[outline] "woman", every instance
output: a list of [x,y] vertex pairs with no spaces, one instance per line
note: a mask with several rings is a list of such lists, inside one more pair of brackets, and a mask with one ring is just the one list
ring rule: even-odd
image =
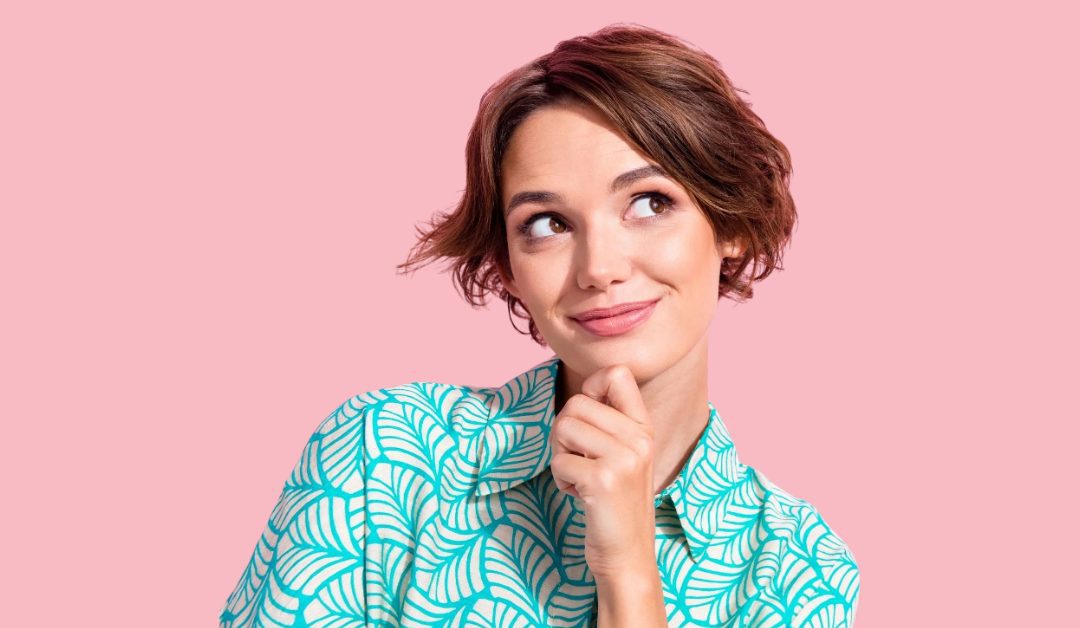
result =
[[527,318],[532,338],[555,354],[495,388],[418,381],[349,398],[320,424],[290,477],[245,573],[222,611],[221,625],[736,626],[851,626],[856,609],[860,575],[852,554],[812,505],[785,492],[739,460],[722,420],[707,396],[708,329],[719,297],[750,299],[753,284],[777,268],[797,215],[788,187],[789,153],[742,100],[712,57],[667,34],[644,27],[616,25],[560,43],[552,52],[504,77],[485,94],[467,144],[467,187],[459,207],[425,232],[406,267],[440,256],[454,260],[455,280],[474,305],[492,291],[507,301],[510,314]]

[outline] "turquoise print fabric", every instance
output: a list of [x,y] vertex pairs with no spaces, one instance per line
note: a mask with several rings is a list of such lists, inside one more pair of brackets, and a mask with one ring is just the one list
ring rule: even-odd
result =
[[[350,397],[316,428],[287,482],[245,570],[220,615],[221,626],[443,626],[514,627],[595,625],[595,584],[584,558],[584,512],[573,497],[557,490],[549,469],[548,433],[553,417],[559,359],[554,355],[495,389],[419,381]],[[859,592],[859,570],[851,552],[810,503],[791,496],[739,460],[723,422],[710,401],[708,426],[676,480],[656,497],[656,554],[670,626],[852,626]]]

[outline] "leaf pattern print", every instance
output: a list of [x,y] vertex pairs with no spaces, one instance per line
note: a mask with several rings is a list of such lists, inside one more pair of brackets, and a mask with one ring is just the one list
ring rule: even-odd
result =
[[[300,626],[344,628],[354,626],[461,626],[490,628],[595,625],[596,585],[584,557],[584,513],[577,499],[557,490],[550,472],[550,434],[560,360],[555,355],[493,388],[419,382],[364,392],[349,398],[319,423],[288,477],[249,560],[220,614],[220,626]],[[781,490],[756,470],[740,462],[723,421],[710,401],[708,426],[675,481],[656,497],[656,556],[670,626],[777,626],[852,627],[859,591],[859,571],[851,551],[812,505]]]

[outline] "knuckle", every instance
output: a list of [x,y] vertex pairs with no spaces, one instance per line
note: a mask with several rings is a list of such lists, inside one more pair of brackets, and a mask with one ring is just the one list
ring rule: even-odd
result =
[[564,408],[569,407],[575,412],[579,412],[588,407],[588,406],[593,400],[590,396],[582,392],[580,392],[571,396],[564,404]]
[[613,366],[610,374],[612,378],[624,381],[633,378],[633,373],[629,366],[625,364],[618,364]]
[[634,439],[633,446],[638,455],[648,458],[652,457],[654,449],[654,437],[650,434],[642,434]]
[[573,424],[577,421],[574,417],[567,415],[561,417],[555,425],[555,429],[559,435],[567,435],[573,428]]
[[561,471],[563,471],[568,457],[570,454],[565,452],[561,452],[553,455],[550,462],[551,469],[558,475],[561,475]]
[[613,491],[618,485],[618,475],[615,470],[609,467],[603,467],[598,469],[595,475],[595,481],[597,485],[606,491]]

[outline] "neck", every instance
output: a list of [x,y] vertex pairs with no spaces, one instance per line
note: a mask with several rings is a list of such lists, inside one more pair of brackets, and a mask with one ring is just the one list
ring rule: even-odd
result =
[[[704,336],[694,348],[669,368],[645,381],[638,380],[639,389],[654,429],[654,495],[666,487],[677,477],[706,428],[709,417],[707,375],[707,336]],[[581,384],[588,375],[574,372],[560,359],[556,398],[556,414],[560,411],[566,399],[581,392]]]

